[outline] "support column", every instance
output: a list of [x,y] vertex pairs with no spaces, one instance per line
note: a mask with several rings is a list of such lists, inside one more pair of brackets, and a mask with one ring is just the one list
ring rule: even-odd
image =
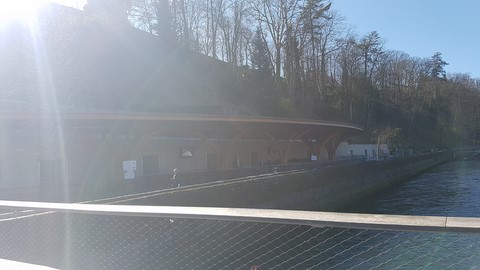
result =
[[282,147],[279,143],[277,139],[269,133],[268,132],[264,132],[265,135],[270,139],[277,151],[279,159],[281,164],[287,164],[288,162],[286,154],[287,150],[286,147]]
[[328,155],[328,160],[335,160],[336,158],[336,151],[341,142],[348,136],[347,134],[340,132],[342,131],[338,131],[333,133],[332,134],[332,135],[327,138],[324,143],[323,146],[326,150]]
[[315,138],[310,137],[308,134],[301,140],[311,149],[312,153],[318,157],[320,157],[322,146],[324,145],[325,141],[328,137],[326,135]]
[[295,132],[294,132],[290,134],[288,141],[285,151],[285,158],[287,161],[286,163],[288,163],[288,158],[290,156],[290,152],[293,144],[292,141],[301,140],[303,141],[303,137],[307,136],[307,134],[311,131],[309,130],[305,130],[299,133]]

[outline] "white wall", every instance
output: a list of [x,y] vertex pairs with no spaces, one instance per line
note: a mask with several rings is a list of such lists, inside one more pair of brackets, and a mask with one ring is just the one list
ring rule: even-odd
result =
[[[354,157],[365,156],[365,149],[367,152],[367,158],[370,159],[376,158],[378,154],[377,151],[377,144],[350,144],[347,142],[343,142],[337,147],[336,155],[338,159],[345,158],[350,158],[352,154],[350,151],[352,151]],[[380,144],[379,150],[381,155],[389,155],[388,144]]]

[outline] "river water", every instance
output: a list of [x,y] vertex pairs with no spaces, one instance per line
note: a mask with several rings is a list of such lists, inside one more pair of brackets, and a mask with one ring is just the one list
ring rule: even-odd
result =
[[465,160],[463,161],[456,161],[443,164],[398,185],[385,190],[374,196],[369,197],[349,208],[345,211],[352,212],[382,214],[415,215],[446,216],[480,217],[480,160]]

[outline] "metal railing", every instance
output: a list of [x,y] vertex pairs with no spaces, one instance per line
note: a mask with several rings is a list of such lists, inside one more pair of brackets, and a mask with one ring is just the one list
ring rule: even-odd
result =
[[402,216],[355,214],[321,212],[251,209],[144,206],[44,203],[9,201],[0,201],[1,212],[0,217],[0,258],[38,264],[63,269],[373,269],[415,269],[419,268],[444,269],[469,269],[477,266],[480,252],[480,218]]

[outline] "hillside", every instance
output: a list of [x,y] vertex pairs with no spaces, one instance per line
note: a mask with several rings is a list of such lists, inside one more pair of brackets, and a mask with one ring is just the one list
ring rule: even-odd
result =
[[[177,113],[237,114],[248,115],[268,114],[262,108],[272,108],[263,104],[255,104],[259,98],[250,96],[239,77],[243,79],[246,75],[236,76],[232,66],[226,63],[176,45],[128,25],[116,24],[90,16],[84,12],[51,3],[39,12],[36,24],[32,26],[19,22],[11,23],[0,30],[0,96],[3,101],[21,101],[33,108],[88,108],[92,110],[106,110]],[[242,95],[237,95],[234,91],[243,91]]]

